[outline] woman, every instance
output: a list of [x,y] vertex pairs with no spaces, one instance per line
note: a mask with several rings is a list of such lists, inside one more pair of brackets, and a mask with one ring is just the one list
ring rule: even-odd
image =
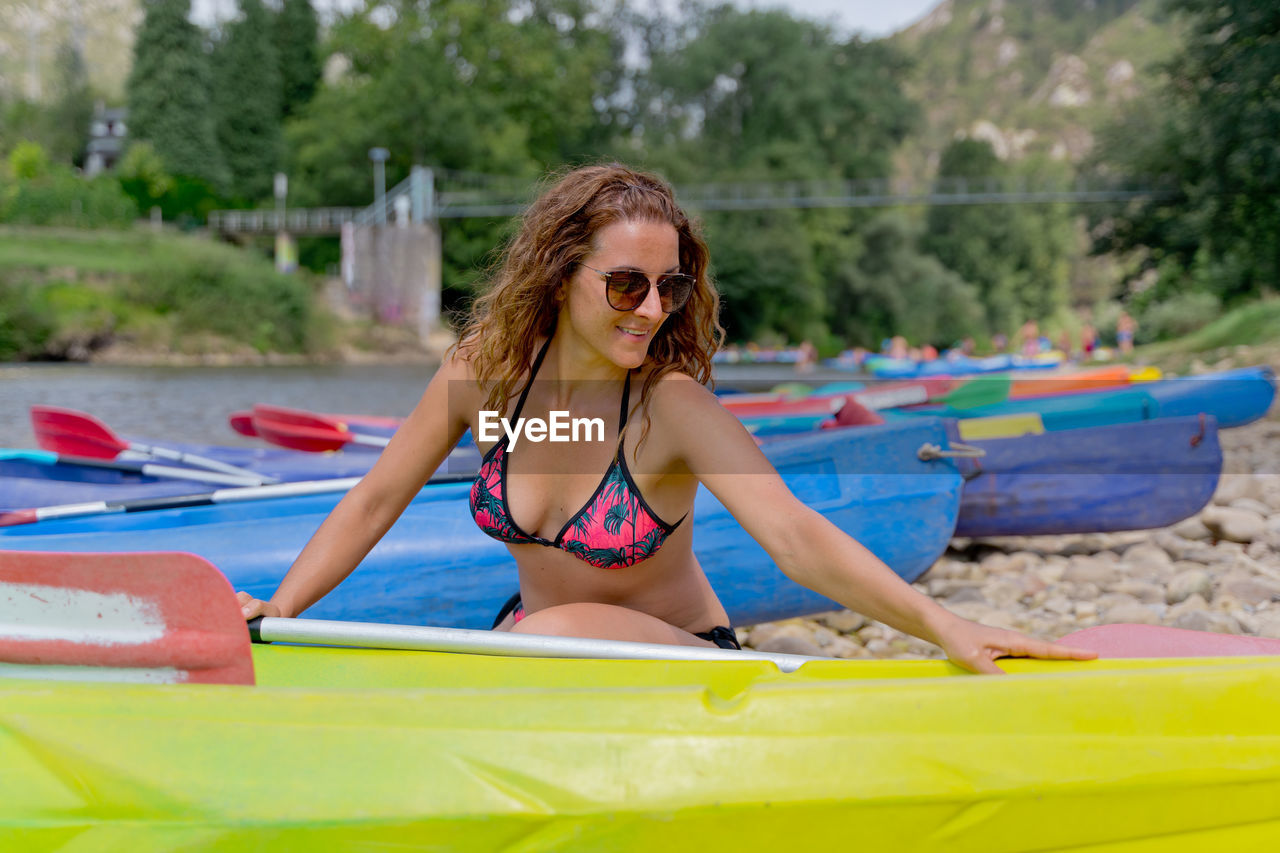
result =
[[[507,543],[519,570],[520,594],[499,617],[497,630],[677,644],[739,647],[727,617],[693,553],[691,512],[698,483],[705,485],[794,580],[871,617],[940,645],[954,661],[974,671],[1000,672],[993,659],[1005,655],[1087,659],[1090,654],[962,620],[913,589],[858,543],[793,497],[738,420],[704,387],[722,331],[717,323],[718,297],[708,280],[708,251],[663,181],[618,165],[583,167],[564,176],[529,208],[489,291],[477,300],[470,323],[373,469],[336,507],[297,559],[269,603],[240,594],[244,615],[297,615],[344,579],[392,524],[469,428],[486,454],[471,494],[472,513],[485,532]],[[595,436],[568,442],[541,441],[517,428],[535,418],[553,423],[556,411],[599,427]],[[507,419],[499,437],[492,428],[499,416]]]

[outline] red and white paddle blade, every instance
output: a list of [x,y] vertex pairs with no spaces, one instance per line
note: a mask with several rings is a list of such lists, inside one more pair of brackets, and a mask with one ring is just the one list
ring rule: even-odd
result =
[[1062,636],[1057,643],[1093,650],[1105,658],[1214,657],[1280,655],[1280,640],[1250,636],[1224,634],[1141,624],[1113,624],[1087,628]]
[[231,428],[239,434],[248,437],[258,437],[258,433],[253,423],[253,413],[246,410],[244,411],[237,411],[228,416],[228,422]]
[[101,421],[89,414],[70,409],[52,406],[32,405],[30,409],[31,423],[39,446],[43,449],[62,454],[94,458],[113,459],[122,451],[128,449],[128,444],[118,437]]
[[212,564],[194,554],[167,552],[125,553],[49,553],[0,551],[0,676],[27,678],[166,683],[182,682],[252,684],[254,679],[248,630],[229,582]]

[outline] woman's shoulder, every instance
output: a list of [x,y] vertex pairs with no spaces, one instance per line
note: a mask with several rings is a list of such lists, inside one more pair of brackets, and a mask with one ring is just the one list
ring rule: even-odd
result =
[[[717,400],[712,391],[688,373],[678,370],[672,370],[658,375],[649,397],[649,405],[652,412],[657,415],[686,416],[704,407],[717,405]],[[648,382],[657,369],[651,367],[642,374],[641,384]]]

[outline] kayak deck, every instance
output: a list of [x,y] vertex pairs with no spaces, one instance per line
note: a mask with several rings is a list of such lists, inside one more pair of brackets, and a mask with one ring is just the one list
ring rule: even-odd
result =
[[627,849],[701,850],[726,844],[745,849],[785,849],[800,843],[847,843],[850,831],[869,849],[975,851],[1079,848],[1205,850],[1233,843],[1259,849],[1280,839],[1280,722],[1271,710],[1280,702],[1280,660],[1255,658],[1067,663],[1008,661],[1009,678],[970,678],[944,662],[817,662],[785,676],[765,662],[681,663],[540,660],[261,646],[253,650],[260,686],[116,686],[0,681],[0,746],[7,758],[0,778],[0,844],[113,846],[298,849],[380,843],[480,850]]

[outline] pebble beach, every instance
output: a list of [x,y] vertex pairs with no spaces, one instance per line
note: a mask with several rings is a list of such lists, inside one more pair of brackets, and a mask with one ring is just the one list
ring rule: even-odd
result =
[[[1265,420],[1219,433],[1224,457],[1223,473],[1214,497],[1198,514],[1167,528],[1102,534],[956,539],[914,586],[957,614],[991,626],[1016,630],[1051,641],[1073,631],[1101,624],[1138,623],[1214,632],[1280,638],[1280,409],[1274,408]],[[738,629],[745,646],[759,650],[843,658],[942,658],[940,648],[845,609]]]

